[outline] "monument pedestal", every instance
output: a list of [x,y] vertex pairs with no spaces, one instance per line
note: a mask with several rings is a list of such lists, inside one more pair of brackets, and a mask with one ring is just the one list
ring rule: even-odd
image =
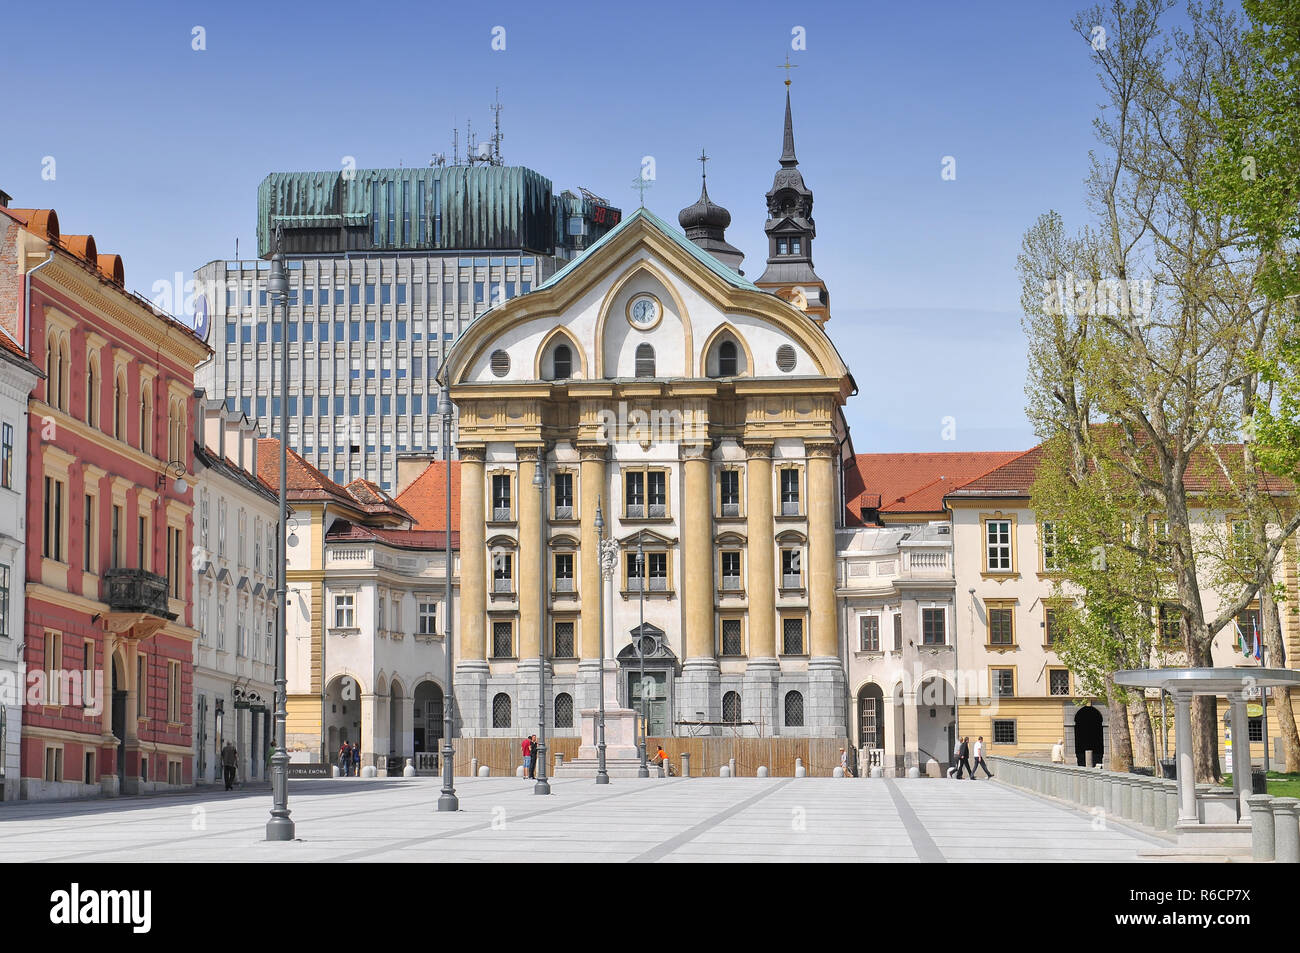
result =
[[[636,777],[640,764],[640,755],[636,742],[637,713],[633,710],[607,706],[605,713],[606,773],[613,778]],[[582,741],[576,759],[565,762],[554,771],[556,778],[594,778],[598,771],[598,751],[597,747],[599,715],[599,709],[585,709],[580,712]]]

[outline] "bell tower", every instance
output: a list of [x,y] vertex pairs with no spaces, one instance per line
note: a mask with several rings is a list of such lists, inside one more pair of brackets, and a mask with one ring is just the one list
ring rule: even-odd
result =
[[811,246],[816,234],[815,222],[812,216],[813,193],[806,185],[799,170],[795,152],[788,73],[787,72],[783,144],[779,168],[775,174],[772,187],[766,194],[768,216],[764,228],[769,244],[767,267],[754,284],[773,293],[808,313],[822,325],[829,319],[829,295],[824,283],[813,269]]

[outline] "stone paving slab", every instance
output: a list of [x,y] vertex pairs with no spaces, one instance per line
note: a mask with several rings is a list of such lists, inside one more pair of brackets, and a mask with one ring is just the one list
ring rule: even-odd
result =
[[517,778],[457,779],[460,813],[438,814],[439,778],[298,780],[290,782],[290,805],[299,840],[281,845],[262,841],[270,807],[270,794],[214,791],[90,801],[0,803],[0,856],[7,862],[410,862],[581,861],[636,862],[1131,862],[1160,842],[1121,827],[1098,825],[1093,818],[998,784],[963,785],[944,779],[712,778],[620,779],[599,787],[589,779],[552,780],[552,796],[537,796]]

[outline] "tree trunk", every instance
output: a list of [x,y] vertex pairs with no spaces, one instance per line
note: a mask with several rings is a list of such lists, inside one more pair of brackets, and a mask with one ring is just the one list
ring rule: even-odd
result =
[[[1129,703],[1127,707],[1131,721],[1133,744],[1132,760],[1135,765],[1155,768],[1156,758],[1153,730],[1145,698],[1135,693],[1135,697]],[[1160,776],[1157,770],[1156,776]]]
[[1126,706],[1120,699],[1111,674],[1107,674],[1105,680],[1108,708],[1108,723],[1110,738],[1110,771],[1129,773],[1133,765],[1133,753]]
[[[1282,739],[1286,772],[1300,772],[1300,743],[1294,711],[1290,703],[1290,690],[1286,688],[1273,688],[1269,690],[1276,703],[1276,730]],[[1284,669],[1286,660],[1282,637],[1279,611],[1271,586],[1263,585],[1259,592],[1264,643],[1268,667]]]

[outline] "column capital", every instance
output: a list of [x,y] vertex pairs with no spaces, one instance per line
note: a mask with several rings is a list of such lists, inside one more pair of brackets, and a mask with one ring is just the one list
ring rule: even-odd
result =
[[594,462],[603,463],[607,462],[608,456],[608,445],[601,443],[596,444],[579,444],[578,449],[580,462]]
[[836,454],[838,446],[834,440],[805,440],[804,445],[805,455],[811,458],[833,458]]
[[484,463],[486,459],[486,447],[481,445],[473,446],[458,445],[458,454],[461,462],[472,463]]
[[692,460],[702,460],[707,462],[710,459],[712,451],[712,445],[708,442],[700,443],[684,443],[680,445],[679,451],[681,459],[689,461]]
[[535,462],[540,459],[544,459],[546,450],[544,445],[536,444],[532,445],[524,444],[517,444],[515,448],[516,458],[518,462]]
[[774,441],[770,440],[744,440],[744,449],[747,459],[770,459],[774,448]]

